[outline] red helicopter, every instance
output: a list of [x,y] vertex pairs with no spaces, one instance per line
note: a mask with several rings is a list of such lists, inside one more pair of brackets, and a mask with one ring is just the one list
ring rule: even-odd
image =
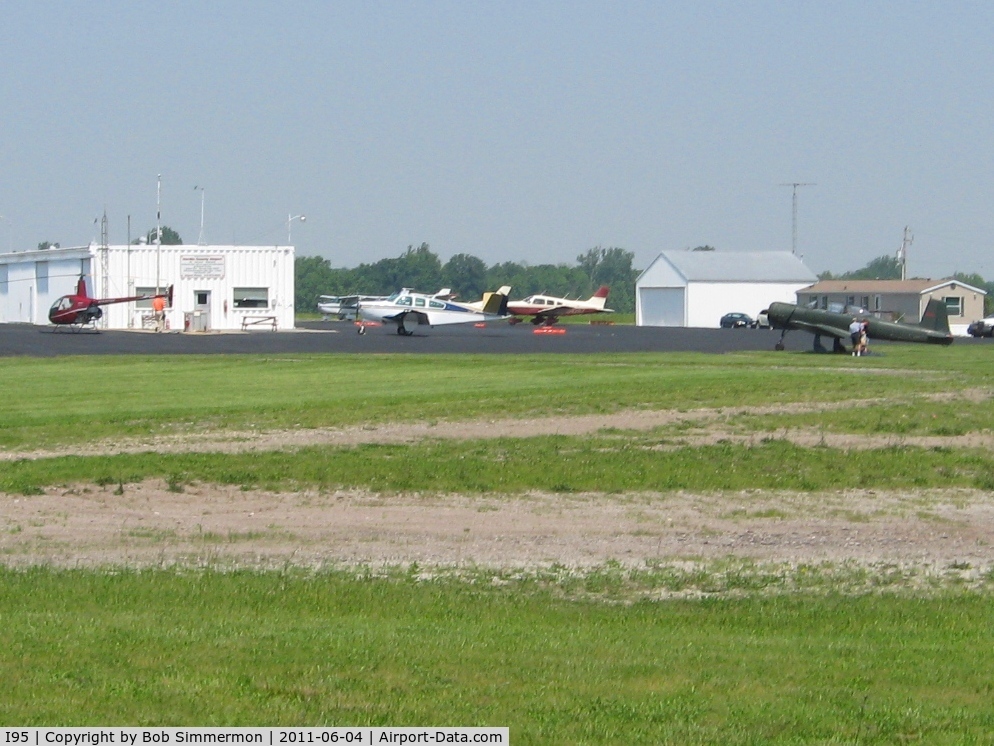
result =
[[173,288],[171,284],[166,293],[160,294],[104,299],[90,298],[87,292],[85,277],[81,275],[78,281],[75,294],[64,296],[55,301],[49,312],[49,321],[58,326],[63,326],[67,325],[76,330],[92,325],[104,315],[101,306],[111,304],[134,301],[150,300],[158,297],[166,299],[167,306],[172,306]]

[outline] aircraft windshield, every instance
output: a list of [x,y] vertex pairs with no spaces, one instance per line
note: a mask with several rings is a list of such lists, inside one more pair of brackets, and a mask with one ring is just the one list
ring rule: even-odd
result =
[[402,293],[398,292],[396,292],[392,294],[387,298],[388,303],[389,302],[395,302],[400,295]]
[[68,296],[63,296],[56,301],[51,308],[51,311],[62,311],[67,310],[72,307],[72,302]]

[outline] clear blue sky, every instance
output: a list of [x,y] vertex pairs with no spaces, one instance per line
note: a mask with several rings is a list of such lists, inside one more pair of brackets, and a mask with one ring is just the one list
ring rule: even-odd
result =
[[155,225],[156,174],[162,173],[162,219],[192,244],[199,234],[200,196],[194,186],[206,188],[206,236],[211,242],[284,243],[288,213],[308,216],[292,228],[299,255],[323,255],[338,267],[399,255],[407,245],[427,241],[443,260],[460,251],[497,261],[570,262],[593,245],[625,247],[643,268],[659,252],[709,244],[723,250],[791,249],[791,190],[783,182],[815,182],[799,190],[799,251],[813,271],[854,269],[899,247],[905,224],[915,233],[908,264],[913,275],[938,277],[960,269],[994,279],[994,4],[987,2],[514,2],[62,2],[9,0],[0,18],[0,251],[28,249],[45,240],[76,246],[99,236],[92,220],[107,209],[112,243],[125,241],[129,214],[135,236]]

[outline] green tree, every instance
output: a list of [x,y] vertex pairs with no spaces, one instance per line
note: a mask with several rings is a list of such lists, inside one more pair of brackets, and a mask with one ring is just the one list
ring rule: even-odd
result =
[[[182,245],[183,241],[178,232],[168,226],[161,226],[162,236],[161,245]],[[156,229],[152,228],[144,237],[147,243],[151,245],[155,243]],[[136,244],[141,243],[140,239],[136,239],[131,243]]]
[[579,265],[589,277],[589,285],[585,290],[585,294],[589,295],[601,285],[610,287],[608,306],[619,312],[630,313],[634,311],[634,285],[639,272],[631,267],[634,260],[634,253],[618,247],[605,248],[597,247],[578,256]]
[[901,268],[899,260],[895,256],[884,255],[872,260],[862,268],[835,276],[830,272],[824,272],[818,275],[819,279],[826,280],[838,279],[843,280],[850,280],[901,279]]
[[468,254],[460,253],[452,256],[442,268],[442,284],[457,293],[459,297],[465,300],[478,300],[487,289],[497,289],[487,287],[487,265],[477,257]]

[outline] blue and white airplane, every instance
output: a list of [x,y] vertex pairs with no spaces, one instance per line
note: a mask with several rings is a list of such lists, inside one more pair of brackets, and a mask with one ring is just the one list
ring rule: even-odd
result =
[[445,293],[431,295],[423,294],[405,288],[383,300],[359,301],[356,310],[359,321],[358,334],[365,334],[364,322],[392,323],[397,325],[397,334],[410,337],[415,326],[434,326],[467,323],[480,323],[508,318],[507,305],[508,297],[506,292],[487,293],[479,304],[458,303]]

